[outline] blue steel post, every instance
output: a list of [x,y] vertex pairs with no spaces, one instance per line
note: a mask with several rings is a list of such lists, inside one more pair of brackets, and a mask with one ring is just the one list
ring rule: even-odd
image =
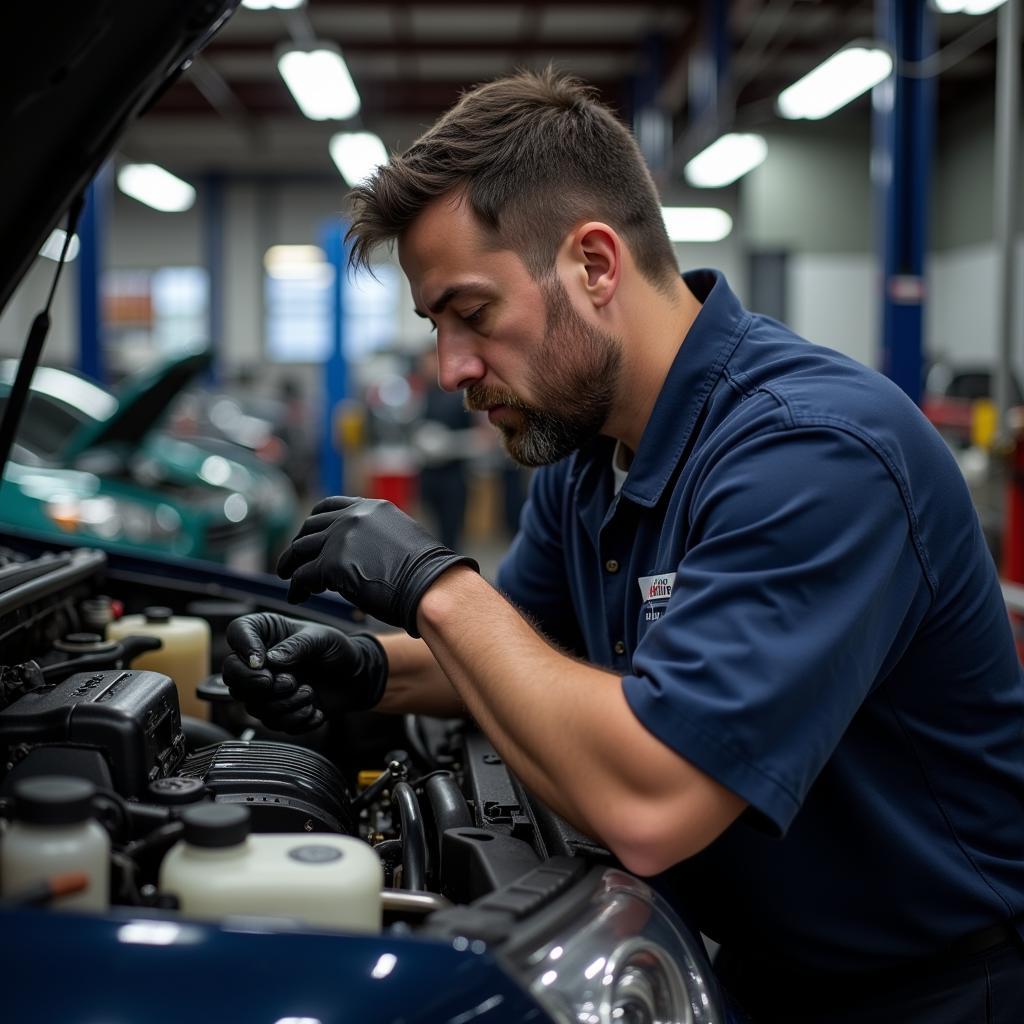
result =
[[79,331],[79,368],[82,373],[98,382],[105,380],[105,366],[102,340],[101,280],[109,201],[110,179],[109,165],[103,166],[86,189],[86,200],[77,231],[80,242],[78,261]]
[[337,423],[340,404],[347,398],[348,374],[344,348],[344,297],[347,279],[347,248],[343,239],[348,226],[337,218],[321,225],[320,242],[329,263],[334,269],[334,279],[331,321],[331,349],[324,368],[324,385],[322,422],[323,426],[320,450],[320,474],[322,491],[328,495],[344,493],[344,464]]
[[633,130],[647,165],[657,182],[663,181],[669,169],[672,124],[668,113],[658,105],[657,96],[663,77],[663,58],[664,44],[661,35],[653,33],[644,38],[641,54],[640,69],[633,82],[632,109]]
[[[690,121],[714,125],[719,131],[723,127],[722,122],[731,119],[731,110],[725,118],[722,109],[728,74],[730,73],[730,46],[728,12],[728,4],[718,0],[703,0],[700,10],[701,30],[695,57],[691,64],[691,73],[689,85],[690,99]],[[715,141],[717,130],[707,142]]]
[[925,275],[926,233],[935,127],[935,82],[932,78],[908,77],[898,73],[903,62],[921,62],[934,51],[934,17],[924,0],[879,0],[876,6],[876,34],[891,47],[896,64],[894,75],[875,89],[872,156],[882,273],[881,370],[919,404],[922,387],[923,316],[925,299]]
[[207,376],[208,381],[213,387],[220,381],[220,354],[223,342],[224,320],[224,194],[223,179],[218,175],[210,175],[205,179],[202,189],[202,228],[203,256],[208,278],[208,346],[212,357]]

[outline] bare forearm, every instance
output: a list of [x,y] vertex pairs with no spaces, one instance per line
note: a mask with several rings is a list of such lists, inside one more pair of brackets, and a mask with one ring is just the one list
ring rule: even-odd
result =
[[632,870],[651,875],[702,849],[738,816],[746,804],[653,736],[637,719],[626,701],[620,677],[562,654],[541,638],[512,606],[470,569],[456,568],[444,574],[420,601],[418,623],[423,637],[468,708],[518,778],[543,801],[583,831],[601,840]]
[[397,714],[414,713],[449,717],[465,715],[466,708],[426,644],[403,633],[378,636],[388,658],[388,682],[383,698],[374,710]]
[[[445,579],[449,586],[429,592],[420,608],[420,627],[432,651],[467,707],[518,778],[544,802],[581,830],[595,836],[599,835],[584,808],[572,795],[572,784],[581,754],[572,738],[579,701],[589,695],[576,687],[555,693],[568,665],[591,676],[594,688],[619,687],[619,678],[574,661],[548,645],[512,607],[473,574],[465,573],[460,583],[454,571]],[[544,713],[545,702],[551,713]]]

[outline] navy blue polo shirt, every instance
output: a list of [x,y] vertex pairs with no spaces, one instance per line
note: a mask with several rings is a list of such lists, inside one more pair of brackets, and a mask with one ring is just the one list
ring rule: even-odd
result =
[[614,491],[611,438],[603,438],[534,476],[517,538],[499,572],[498,586],[556,642],[620,674],[629,708],[652,734],[751,805],[716,842],[677,869],[688,911],[706,934],[751,955],[771,953],[810,970],[868,970],[935,953],[963,934],[1024,914],[1024,686],[997,578],[966,486],[951,453],[914,404],[891,381],[832,350],[811,344],[774,320],[745,311],[720,274],[702,269],[684,277],[703,307],[679,349],[620,491]]

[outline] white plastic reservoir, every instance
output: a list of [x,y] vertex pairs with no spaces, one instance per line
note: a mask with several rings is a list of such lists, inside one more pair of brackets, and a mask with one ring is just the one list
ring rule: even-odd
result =
[[164,644],[161,648],[138,656],[132,662],[132,669],[160,672],[170,677],[176,685],[181,713],[204,719],[208,717],[208,704],[196,695],[197,686],[210,674],[210,626],[203,618],[184,616],[174,616],[169,608],[150,607],[141,615],[129,615],[109,624],[106,633],[108,640],[118,640],[130,635],[146,635],[160,638]]
[[177,896],[183,915],[214,920],[229,915],[286,916],[313,925],[347,931],[380,932],[383,867],[374,850],[358,838],[329,834],[249,834],[249,811],[243,805],[208,803],[188,809],[182,816],[185,826],[184,838],[169,851],[160,869],[160,892]]

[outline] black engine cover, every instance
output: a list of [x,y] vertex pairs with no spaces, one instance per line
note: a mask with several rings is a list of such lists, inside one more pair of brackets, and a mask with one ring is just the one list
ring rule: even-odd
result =
[[176,774],[200,778],[218,802],[245,804],[251,811],[253,832],[327,832],[355,834],[355,822],[348,789],[338,769],[324,757],[304,747],[279,742],[257,741],[227,741],[197,751],[186,758]]
[[175,686],[168,676],[152,671],[108,670],[77,673],[60,682],[28,693],[0,712],[0,758],[12,766],[31,750],[44,747],[99,751],[107,764],[114,789],[124,797],[144,797],[150,781],[172,773],[184,756],[185,747]]

